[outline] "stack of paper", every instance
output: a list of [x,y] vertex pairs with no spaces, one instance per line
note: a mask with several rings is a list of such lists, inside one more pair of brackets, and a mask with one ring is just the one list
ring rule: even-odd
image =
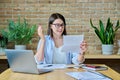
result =
[[97,70],[95,71],[102,70],[107,70],[108,68],[104,66],[100,66],[92,65],[85,65],[81,67],[88,70]]

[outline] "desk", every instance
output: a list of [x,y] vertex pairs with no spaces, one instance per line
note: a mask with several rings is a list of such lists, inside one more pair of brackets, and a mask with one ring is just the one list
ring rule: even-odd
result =
[[[81,68],[77,69],[71,68],[67,69],[63,69],[55,70],[51,72],[43,74],[38,75],[32,74],[17,73],[12,72],[10,69],[8,69],[2,73],[0,75],[0,80],[75,80],[75,79],[65,74],[66,72],[73,71],[85,71]],[[120,80],[120,74],[113,70],[109,67],[108,66],[108,70],[103,71],[99,71],[102,73],[110,77],[114,80]]]
[[[96,54],[85,54],[85,59],[120,59],[120,55],[114,55],[116,54],[112,55],[108,55]],[[6,59],[8,58],[4,55],[0,55],[0,59]]]
[[[105,64],[111,67],[120,73],[120,67],[119,66],[120,65],[120,55],[114,54],[113,55],[102,55],[102,54],[85,54],[85,62],[84,63],[86,63],[86,64],[91,64],[92,63],[92,64]],[[4,55],[3,56],[0,56],[0,70],[2,65],[3,66],[1,72],[7,69],[6,67],[8,67],[8,63],[7,63],[7,57]],[[4,66],[3,65],[4,65]]]

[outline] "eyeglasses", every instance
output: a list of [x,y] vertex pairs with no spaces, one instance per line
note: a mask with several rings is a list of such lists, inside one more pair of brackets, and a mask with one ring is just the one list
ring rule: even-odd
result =
[[61,24],[51,24],[54,25],[57,29],[61,27],[62,27],[63,29],[64,25],[63,23]]

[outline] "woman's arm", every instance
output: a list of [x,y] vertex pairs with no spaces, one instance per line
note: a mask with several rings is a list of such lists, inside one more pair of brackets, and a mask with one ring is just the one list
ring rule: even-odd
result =
[[40,24],[38,27],[38,34],[41,39],[40,42],[39,46],[38,44],[39,47],[37,51],[36,55],[35,55],[38,62],[43,61],[44,57],[44,50],[45,42],[45,38],[43,33],[42,26]]
[[72,63],[77,65],[84,62],[85,58],[83,57],[85,56],[78,53],[72,53]]
[[83,63],[85,59],[83,54],[79,54],[77,59],[79,63]]
[[44,57],[44,50],[45,40],[40,40],[40,45],[38,46],[40,46],[37,51],[35,56],[36,56],[38,62],[43,61]]
[[78,56],[78,60],[79,62],[83,62],[85,60],[84,55],[87,49],[87,44],[84,40],[80,45],[80,54]]

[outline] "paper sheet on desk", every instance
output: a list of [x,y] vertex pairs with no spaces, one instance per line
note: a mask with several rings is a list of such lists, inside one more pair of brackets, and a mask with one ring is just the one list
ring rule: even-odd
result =
[[36,66],[38,67],[36,68],[41,69],[59,69],[72,68],[78,68],[83,66],[84,64],[75,65],[71,65],[61,64],[41,64]]
[[109,78],[104,76],[105,75],[103,75],[99,73],[98,74],[89,72],[87,71],[83,72],[67,72],[66,74],[78,80],[113,80]]
[[41,69],[63,69],[67,67],[67,65],[65,64],[43,64],[41,65],[41,64],[36,66],[38,67],[36,68]]

